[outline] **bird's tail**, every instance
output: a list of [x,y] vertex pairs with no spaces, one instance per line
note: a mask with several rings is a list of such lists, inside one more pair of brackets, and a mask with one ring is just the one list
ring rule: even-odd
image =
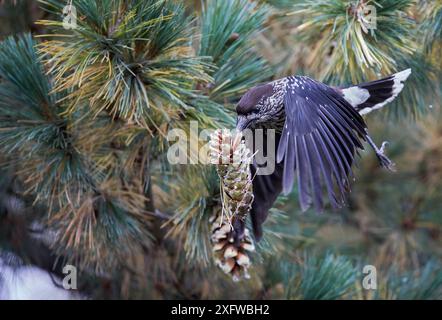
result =
[[362,115],[369,113],[374,110],[379,109],[395,99],[404,87],[404,83],[411,74],[411,68],[382,79],[353,86],[340,89],[345,99]]

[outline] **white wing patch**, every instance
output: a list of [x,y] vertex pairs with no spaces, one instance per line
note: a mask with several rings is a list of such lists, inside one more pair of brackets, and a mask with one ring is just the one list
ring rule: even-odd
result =
[[347,101],[354,107],[355,107],[363,103],[369,99],[370,95],[368,90],[366,89],[360,88],[357,86],[352,86],[354,87],[347,88],[342,90],[344,98]]

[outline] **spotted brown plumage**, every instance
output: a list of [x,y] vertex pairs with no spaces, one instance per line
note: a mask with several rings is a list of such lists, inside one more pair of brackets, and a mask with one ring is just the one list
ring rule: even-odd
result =
[[[262,235],[262,225],[266,219],[269,211],[280,193],[289,194],[296,180],[301,210],[306,211],[312,204],[317,212],[324,209],[324,193],[333,208],[339,208],[345,204],[345,194],[350,188],[350,179],[355,158],[359,150],[364,149],[363,143],[368,142],[375,151],[381,165],[386,168],[392,170],[394,164],[384,155],[385,141],[379,149],[369,136],[366,124],[361,115],[383,106],[394,99],[401,91],[411,71],[407,70],[402,72],[380,80],[359,85],[342,88],[334,88],[304,76],[291,76],[252,88],[242,97],[237,106],[237,129],[241,131],[245,129],[274,129],[276,133],[276,162],[275,171],[269,175],[260,175],[257,163],[252,163],[252,172],[256,174],[253,183],[254,200],[251,213],[255,236],[258,240]],[[254,145],[255,153],[260,148],[265,148],[265,142],[263,146]]]

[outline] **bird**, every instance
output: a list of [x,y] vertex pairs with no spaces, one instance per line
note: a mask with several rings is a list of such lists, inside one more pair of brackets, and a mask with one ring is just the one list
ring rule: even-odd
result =
[[[383,107],[395,99],[403,89],[406,81],[411,74],[411,68],[378,80],[350,86],[333,87],[306,76],[290,76],[267,83],[258,85],[248,90],[241,98],[236,106],[237,119],[236,130],[242,133],[247,129],[253,132],[262,128],[265,136],[270,128],[275,131],[275,169],[272,174],[259,175],[259,165],[254,161],[251,165],[251,170],[254,177],[252,184],[254,197],[250,212],[255,239],[259,241],[262,236],[262,226],[268,217],[269,211],[280,194],[288,195],[297,180],[300,207],[303,212],[313,206],[318,213],[323,211],[325,193],[333,209],[338,209],[346,205],[346,195],[350,190],[350,179],[354,176],[352,170],[355,158],[364,147],[363,143],[368,143],[373,149],[382,167],[394,172],[394,163],[386,156],[385,149],[388,144],[385,140],[379,148],[370,136],[367,126],[362,116]],[[244,224],[240,224],[235,227],[235,233],[239,236],[244,233]],[[254,153],[266,148],[266,144],[258,146],[253,142],[252,146]]]

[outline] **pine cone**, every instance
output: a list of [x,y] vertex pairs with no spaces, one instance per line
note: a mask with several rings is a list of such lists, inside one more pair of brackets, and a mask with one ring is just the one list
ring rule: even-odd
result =
[[231,223],[233,217],[237,217],[242,221],[244,221],[251,208],[253,200],[252,179],[250,168],[250,164],[253,157],[239,134],[233,138],[229,131],[224,131],[218,130],[212,135],[210,143],[212,163],[217,165],[217,171],[221,181],[221,196],[223,207],[223,213]]
[[250,277],[248,270],[252,263],[248,254],[256,249],[248,229],[246,229],[244,235],[238,244],[234,242],[233,231],[231,225],[227,220],[223,219],[220,209],[217,214],[214,215],[211,220],[212,226],[211,233],[212,231],[211,239],[214,257],[216,265],[220,267],[226,274],[231,274],[233,281],[238,281],[243,278],[249,279]]
[[212,135],[210,143],[212,163],[217,165],[217,170],[221,183],[221,195],[222,209],[218,209],[211,221],[212,225],[212,233],[211,240],[213,247],[215,262],[224,272],[231,275],[234,281],[238,281],[242,278],[249,278],[248,268],[250,267],[250,258],[247,252],[252,252],[255,248],[249,230],[245,229],[243,233],[239,235],[234,232],[233,225],[237,222],[244,223],[253,201],[252,178],[250,166],[253,157],[239,134],[233,138],[229,131],[224,131],[218,130]]

